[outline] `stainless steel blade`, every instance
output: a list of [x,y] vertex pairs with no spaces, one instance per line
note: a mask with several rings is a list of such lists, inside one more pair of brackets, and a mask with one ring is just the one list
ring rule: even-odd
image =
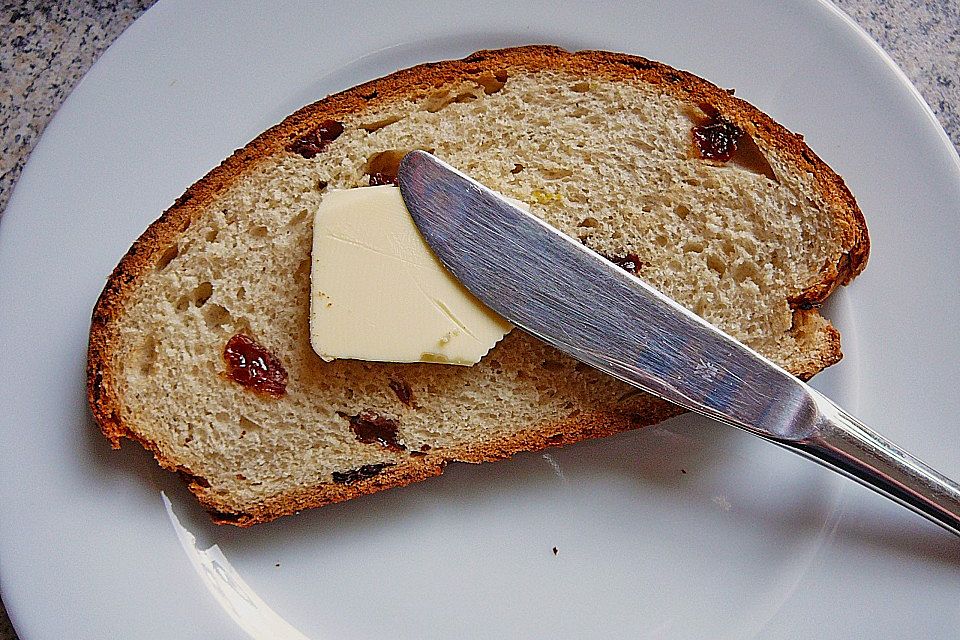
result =
[[429,154],[417,151],[404,157],[397,175],[403,198],[418,227],[443,264],[479,299],[512,323],[583,362],[682,407],[748,431],[814,459],[857,480],[911,508],[960,535],[960,487],[855,420],[823,396],[781,368],[693,314],[646,283]]

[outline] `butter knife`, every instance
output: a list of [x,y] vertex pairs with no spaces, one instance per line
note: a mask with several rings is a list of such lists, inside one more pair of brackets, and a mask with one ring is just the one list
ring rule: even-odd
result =
[[467,289],[502,317],[578,360],[676,405],[751,433],[829,467],[898,502],[960,536],[960,486],[860,422],[817,391],[629,273],[426,152],[414,151],[404,157],[397,172],[400,190],[415,223],[440,260]]

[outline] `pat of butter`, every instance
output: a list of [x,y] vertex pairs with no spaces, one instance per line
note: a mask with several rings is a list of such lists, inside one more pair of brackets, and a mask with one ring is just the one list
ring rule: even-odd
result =
[[402,199],[399,188],[388,185],[327,192],[315,215],[311,278],[311,345],[324,360],[347,359],[393,362],[429,362],[468,365],[476,363],[513,327],[474,297],[446,270],[419,232]]

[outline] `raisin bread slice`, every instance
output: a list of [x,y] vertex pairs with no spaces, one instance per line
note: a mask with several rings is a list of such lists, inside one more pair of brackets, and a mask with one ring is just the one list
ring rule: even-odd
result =
[[[138,239],[110,277],[92,315],[87,386],[93,415],[114,447],[126,436],[149,448],[163,467],[184,473],[191,489],[218,522],[244,526],[438,475],[450,461],[481,462],[648,425],[681,413],[681,409],[629,388],[515,329],[475,367],[322,360],[310,349],[308,323],[311,220],[326,191],[389,181],[391,168],[406,149],[425,148],[504,195],[529,203],[535,214],[633,271],[678,301],[804,379],[840,359],[839,333],[817,311],[823,299],[863,269],[869,246],[863,217],[844,183],[801,140],[743,100],[695,76],[638,56],[536,46],[476,53],[464,59],[421,65],[347,90],[301,109],[238,151],[194,185]],[[278,393],[256,393],[227,376],[228,343],[238,335],[271,356],[277,368]]]

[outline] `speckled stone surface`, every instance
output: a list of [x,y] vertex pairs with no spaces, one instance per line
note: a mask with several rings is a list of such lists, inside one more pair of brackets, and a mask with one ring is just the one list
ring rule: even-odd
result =
[[956,0],[834,0],[835,4],[853,18],[898,64],[931,107],[956,148],[960,148],[960,2]]
[[[0,215],[4,209],[24,163],[53,114],[83,75],[122,31],[152,4],[153,0],[66,0],[59,2],[4,2],[0,7],[0,142],[3,150],[0,160]],[[862,26],[901,67],[933,109],[955,146],[960,147],[960,2],[952,0],[835,0],[836,4]],[[0,602],[0,640],[16,640],[16,635]]]
[[0,213],[4,210],[23,165],[50,119],[85,73],[123,30],[152,4],[153,0],[88,1],[70,0],[59,2],[4,2],[0,17],[0,144],[3,150],[0,159]]

